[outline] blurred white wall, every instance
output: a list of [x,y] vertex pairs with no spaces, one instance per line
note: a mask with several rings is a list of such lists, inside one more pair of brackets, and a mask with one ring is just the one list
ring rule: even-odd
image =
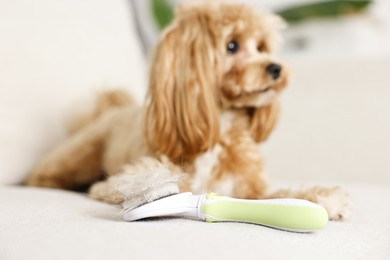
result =
[[[383,56],[390,57],[390,17],[386,11],[390,9],[390,1],[380,0],[374,2],[364,13],[333,19],[325,19],[313,20],[290,26],[285,32],[286,43],[283,51],[285,55],[290,55],[294,57],[308,57],[316,59],[328,59],[353,57],[370,58],[382,58]],[[291,0],[285,2],[291,2]]]

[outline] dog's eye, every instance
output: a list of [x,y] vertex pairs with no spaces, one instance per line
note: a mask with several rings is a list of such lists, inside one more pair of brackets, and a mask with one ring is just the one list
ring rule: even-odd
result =
[[239,45],[237,41],[235,40],[230,41],[227,45],[227,53],[230,54],[235,54],[239,49]]
[[257,50],[260,52],[266,51],[265,50],[265,45],[263,42],[261,43],[257,46]]

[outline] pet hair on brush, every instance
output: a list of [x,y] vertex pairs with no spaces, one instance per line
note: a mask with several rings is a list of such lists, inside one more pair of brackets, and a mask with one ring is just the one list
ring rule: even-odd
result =
[[180,193],[178,184],[179,180],[185,176],[166,160],[159,161],[153,158],[145,158],[135,164],[126,166],[123,173],[117,176],[110,178],[110,183],[115,190],[122,196],[123,202],[122,206],[127,211],[131,210],[144,204],[152,202],[161,198]]

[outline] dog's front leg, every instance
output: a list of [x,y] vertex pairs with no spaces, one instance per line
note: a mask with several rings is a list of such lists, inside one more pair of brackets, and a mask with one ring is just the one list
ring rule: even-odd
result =
[[[91,198],[102,201],[112,204],[122,204],[125,198],[124,197],[119,191],[115,189],[115,185],[113,185],[109,180],[113,177],[109,177],[107,180],[101,181],[93,184],[90,188],[88,194]],[[124,178],[124,173],[116,175],[116,178]]]
[[308,200],[319,204],[326,208],[330,220],[343,220],[347,219],[351,216],[352,210],[351,201],[349,197],[346,192],[339,187],[334,187],[330,188],[326,187],[317,187],[302,188],[298,190],[286,189],[277,190],[276,192],[271,193],[266,196],[268,198],[295,198]]

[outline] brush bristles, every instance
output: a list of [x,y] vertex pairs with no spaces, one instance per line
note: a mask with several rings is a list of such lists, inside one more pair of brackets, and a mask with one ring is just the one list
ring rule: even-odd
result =
[[131,210],[139,206],[167,196],[179,193],[179,188],[178,183],[183,174],[180,172],[170,164],[149,158],[150,159],[145,159],[134,165],[128,166],[122,174],[112,177],[110,180],[111,185],[123,196],[124,201],[122,205],[125,211]]
[[125,200],[122,205],[124,210],[127,211],[131,210],[144,204],[149,203],[164,197],[179,193],[179,189],[178,188],[177,183],[166,183],[166,184],[148,189],[144,194],[139,194],[130,198]]

